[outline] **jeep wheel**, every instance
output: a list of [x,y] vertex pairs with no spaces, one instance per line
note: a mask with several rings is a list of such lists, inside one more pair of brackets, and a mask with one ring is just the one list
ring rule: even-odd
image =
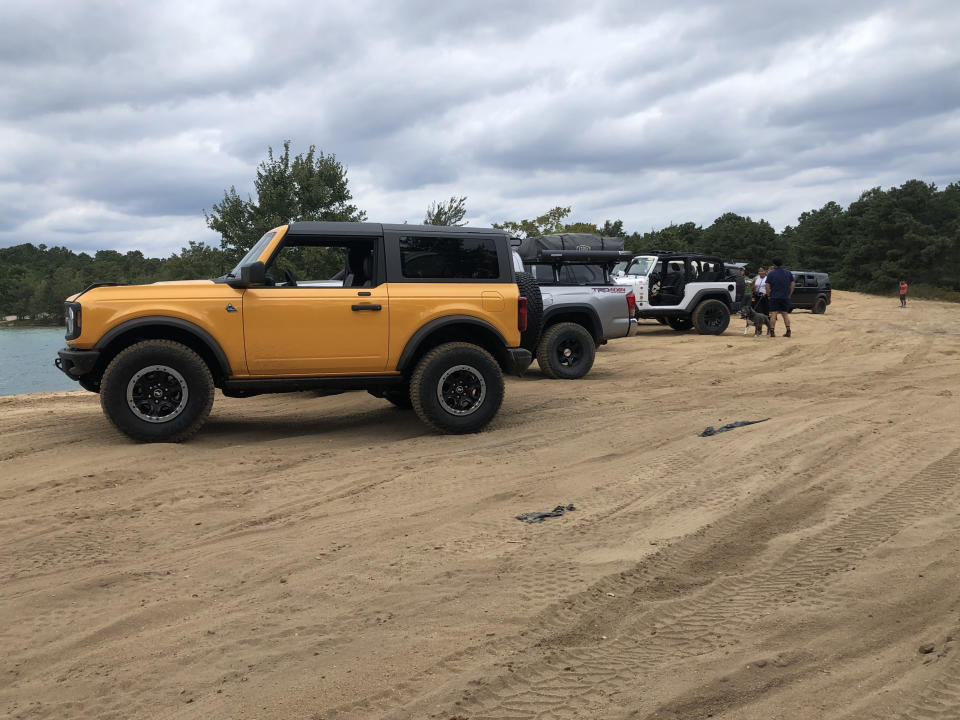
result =
[[671,316],[667,318],[666,323],[673,329],[677,331],[688,331],[693,328],[693,321],[688,317]]
[[413,407],[420,419],[438,431],[449,434],[476,433],[489,423],[497,413],[504,397],[504,384],[500,367],[489,352],[475,345],[461,342],[452,342],[440,345],[423,356],[414,369],[410,383],[410,396]]
[[100,382],[100,398],[103,411],[116,428],[133,439],[145,442],[181,442],[196,433],[207,419],[213,403],[214,385],[209,368],[195,352],[182,344],[166,340],[147,340],[132,345],[119,353],[109,364]]
[[727,329],[730,319],[729,309],[725,303],[717,299],[708,299],[701,302],[695,309],[693,315],[693,321],[698,333],[703,334],[717,335],[721,334]]
[[818,298],[814,305],[812,309],[812,314],[824,314],[827,308],[827,304],[824,298]]
[[586,375],[592,367],[595,357],[595,343],[591,334],[581,325],[570,322],[562,322],[550,326],[543,335],[537,350],[537,359],[542,373],[551,378],[558,379],[577,379]]
[[527,299],[527,329],[521,333],[520,347],[535,353],[540,334],[543,311],[542,295],[537,281],[532,274],[524,272],[516,272],[516,280],[519,290],[519,294]]

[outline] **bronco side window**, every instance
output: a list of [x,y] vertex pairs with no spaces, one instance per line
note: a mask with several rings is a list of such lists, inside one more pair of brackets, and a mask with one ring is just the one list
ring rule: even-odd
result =
[[401,272],[405,278],[416,279],[498,279],[500,274],[499,261],[495,241],[491,238],[452,237],[434,236],[401,236],[399,241]]
[[277,286],[322,288],[371,287],[375,284],[375,262],[374,241],[366,239],[358,240],[324,239],[304,237],[285,241],[268,263],[268,272]]

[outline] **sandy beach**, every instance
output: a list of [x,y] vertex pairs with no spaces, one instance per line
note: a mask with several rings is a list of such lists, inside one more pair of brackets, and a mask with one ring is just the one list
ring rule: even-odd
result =
[[[182,445],[133,443],[115,432],[101,413],[97,396],[81,391],[0,398],[0,718],[400,719],[737,718],[960,718],[960,305],[913,301],[837,292],[826,315],[794,312],[792,339],[745,336],[738,318],[722,337],[699,336],[644,322],[636,335],[601,348],[591,375],[581,381],[547,381],[534,366],[524,379],[508,378],[505,404],[487,432],[454,438],[432,434],[411,413],[359,392],[324,398],[299,394],[216,400],[209,422],[195,439]],[[514,516],[563,504],[576,509],[538,524],[521,523]],[[766,418],[765,422],[702,438],[705,427]]]

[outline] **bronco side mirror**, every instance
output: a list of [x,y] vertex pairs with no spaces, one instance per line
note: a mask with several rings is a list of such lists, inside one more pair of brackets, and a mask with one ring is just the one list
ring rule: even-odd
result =
[[266,280],[265,264],[259,261],[241,268],[241,280],[246,286],[259,285],[265,284]]
[[228,284],[237,289],[242,289],[256,285],[264,285],[266,282],[265,264],[259,261],[250,265],[246,265],[240,268],[240,277],[229,281]]

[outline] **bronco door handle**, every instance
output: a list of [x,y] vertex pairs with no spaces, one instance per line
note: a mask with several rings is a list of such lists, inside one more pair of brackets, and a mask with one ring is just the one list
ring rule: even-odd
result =
[[379,304],[355,304],[350,308],[354,311],[380,311],[383,307]]

